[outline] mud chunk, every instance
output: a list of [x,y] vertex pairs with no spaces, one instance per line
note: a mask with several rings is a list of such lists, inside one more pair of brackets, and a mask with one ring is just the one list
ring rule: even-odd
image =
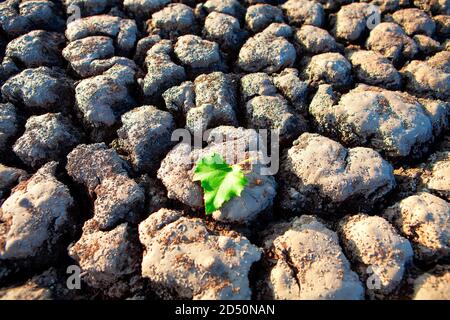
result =
[[389,60],[379,53],[372,51],[358,50],[356,51],[352,51],[347,54],[348,59],[352,63],[357,80],[364,83],[389,89],[396,90],[400,89],[401,83],[401,77],[399,72],[395,68]]
[[7,195],[13,187],[21,181],[27,178],[27,174],[26,171],[12,167],[10,167],[0,164],[0,206],[3,201],[6,194]]
[[320,213],[342,210],[351,206],[353,210],[361,210],[370,209],[376,202],[381,200],[395,185],[395,181],[392,166],[372,149],[359,147],[347,149],[335,141],[317,134],[304,133],[294,142],[292,147],[288,150],[285,161],[281,162],[280,178],[285,180],[279,193],[281,196],[280,203],[283,208],[295,212],[300,212],[305,209]]
[[64,49],[62,53],[65,59],[68,60],[73,70],[81,77],[89,77],[101,74],[116,64],[126,66],[135,69],[136,67],[135,63],[130,59],[123,57],[115,56],[115,51],[113,39],[103,36],[92,36],[70,42]]
[[277,94],[277,89],[274,84],[270,76],[266,73],[258,72],[260,73],[253,73],[245,75],[241,78],[241,94],[244,101],[248,101],[257,96],[271,96]]
[[154,46],[147,52],[147,56],[145,60],[145,64],[147,69],[147,73],[145,77],[141,82],[143,92],[146,98],[150,100],[156,99],[166,90],[173,86],[177,85],[186,79],[186,74],[184,68],[173,62],[170,55],[173,53],[172,43],[168,40],[163,40]]
[[307,125],[305,120],[301,117],[294,115],[286,99],[279,95],[273,96],[257,96],[246,103],[246,114],[249,127],[256,129],[270,129],[277,132],[280,136],[280,143],[285,143],[296,138],[301,133],[307,130]]
[[173,3],[168,5],[161,10],[152,14],[152,17],[150,25],[150,29],[165,38],[171,38],[175,36],[179,36],[188,34],[195,33],[196,26],[195,17],[193,9],[186,5],[181,3]]
[[133,58],[137,63],[138,65],[142,65],[147,55],[147,52],[155,45],[159,42],[161,41],[161,37],[158,35],[150,35],[148,36],[140,39],[137,43],[134,58]]
[[34,276],[23,284],[15,285],[0,289],[0,300],[40,300],[63,299],[72,299],[76,296],[66,287],[66,280],[64,276],[61,276],[61,272],[53,267],[39,274]]
[[[2,63],[0,65],[0,85],[1,87],[6,80],[7,80],[12,76],[20,72],[20,69],[14,62],[11,58],[5,56],[3,59]],[[1,53],[1,48],[0,51]]]
[[418,34],[418,35],[413,36],[413,38],[417,45],[420,52],[425,55],[428,56],[436,53],[442,49],[440,43],[437,41],[425,35]]
[[157,211],[162,208],[169,207],[173,202],[167,198],[167,193],[165,188],[161,181],[156,178],[151,177],[147,174],[143,174],[139,180],[139,184],[145,188],[146,198],[146,210],[149,214]]
[[50,162],[37,171],[30,179],[22,182],[13,189],[12,193],[1,206],[0,215],[0,265],[4,262],[9,263],[18,268],[40,267],[48,264],[58,258],[64,249],[64,237],[73,232],[73,223],[70,211],[74,203],[68,188],[55,177],[57,162]]
[[223,70],[225,69],[225,65],[222,59],[218,44],[215,42],[204,40],[201,37],[193,35],[187,35],[179,37],[174,47],[174,53],[181,62],[181,63],[189,68],[195,73],[200,73]]
[[7,45],[5,55],[15,61],[20,67],[31,68],[42,66],[53,67],[51,66],[63,67],[63,60],[61,52],[65,45],[65,39],[63,35],[55,32],[49,32],[41,30],[35,30],[37,31],[32,31],[13,40]]
[[302,51],[305,51],[309,53],[316,54],[329,52],[336,51],[338,46],[334,38],[325,30],[314,26],[308,25],[304,25],[295,32],[295,38],[300,47]]
[[434,134],[438,134],[445,126],[445,120],[441,123],[440,118],[446,119],[448,112],[446,104],[438,101],[420,100],[402,92],[385,90],[380,88],[360,85],[342,96],[338,103],[322,104],[320,99],[310,104],[310,112],[319,124],[320,129],[330,134],[338,136],[344,143],[361,146],[369,146],[391,157],[419,156],[425,152],[430,144],[434,139]]
[[243,18],[246,11],[246,9],[240,4],[238,0],[209,0],[204,3],[203,7],[206,8],[207,12],[211,13],[212,11],[230,15],[235,17],[239,19]]
[[307,105],[308,83],[300,79],[298,70],[294,68],[287,68],[279,74],[274,76],[273,81],[275,85],[278,89],[288,100],[292,105],[294,109],[303,115],[307,115]]
[[92,36],[107,36],[114,39],[114,43],[117,47],[119,54],[128,54],[133,50],[135,45],[138,31],[135,21],[130,19],[123,19],[119,17],[104,15],[98,15],[75,20],[68,24],[65,34],[67,38],[70,42]]
[[0,104],[0,151],[5,152],[10,143],[12,138],[15,137],[19,129],[19,120],[17,110],[13,104],[9,103]]
[[140,185],[126,175],[111,175],[103,180],[96,187],[94,191],[96,197],[94,203],[94,216],[93,220],[100,230],[106,230],[114,227],[119,223],[124,221],[135,224],[139,221],[143,208],[143,204],[145,200],[144,191]]
[[416,43],[409,37],[406,34],[400,26],[394,23],[388,22],[383,22],[379,24],[371,31],[366,43],[367,49],[378,52],[391,60],[395,64],[399,63],[403,60],[411,60],[417,53],[418,49]]
[[40,0],[36,1],[25,1],[10,0],[0,3],[0,24],[1,28],[11,39],[35,29],[40,29],[50,31],[60,31],[65,27],[65,22],[62,18],[56,4],[51,1],[44,1]]
[[120,149],[126,151],[133,165],[137,171],[155,171],[159,166],[160,162],[172,146],[171,137],[172,133],[175,129],[175,123],[170,113],[159,110],[152,106],[143,106],[134,109],[122,115],[122,126],[117,132],[119,138],[118,143]]
[[437,15],[439,16],[434,16],[433,18],[436,24],[436,32],[439,36],[446,37],[448,38],[450,35],[450,15]]
[[80,15],[83,17],[101,14],[101,13],[105,13],[115,7],[119,6],[122,1],[118,0],[63,0],[69,17],[72,16]]
[[[262,165],[262,157],[261,152],[249,151],[249,137],[240,135],[234,140],[230,139],[222,140],[229,135],[209,144],[205,149],[193,149],[187,143],[180,143],[171,150],[162,162],[158,172],[158,177],[163,183],[167,189],[169,198],[178,200],[194,209],[200,209],[204,206],[202,196],[203,192],[199,183],[192,181],[196,163],[203,157],[215,153],[220,154],[228,164],[233,164],[246,159],[252,159],[252,165],[246,177],[249,181],[242,192],[240,197],[233,198],[212,214],[213,218],[220,221],[228,222],[249,223],[258,215],[271,206],[275,195],[276,184],[274,179],[266,165]],[[263,174],[266,169],[269,175]],[[239,130],[233,127],[232,131]]]
[[217,235],[208,230],[203,219],[182,217],[180,212],[166,209],[162,209],[153,214],[139,225],[139,238],[145,249],[142,265],[142,276],[150,279],[155,290],[162,296],[166,298],[205,299],[251,299],[251,290],[249,286],[248,274],[252,264],[260,259],[261,253],[260,249],[251,244],[245,237],[235,234],[231,235]]
[[[92,194],[97,186],[104,180],[110,176],[119,175],[127,175],[127,171],[129,168],[127,162],[122,159],[115,150],[106,148],[108,147],[103,143],[99,143],[90,145],[82,144],[77,146],[67,157],[67,163],[66,168],[69,175],[77,182],[86,186],[88,192]],[[83,167],[83,171],[79,169]]]
[[290,24],[299,26],[304,25],[311,25],[319,27],[323,25],[325,20],[325,13],[322,5],[316,1],[302,0],[290,0],[285,2],[281,7],[284,11]]
[[332,85],[337,88],[344,88],[350,86],[353,82],[351,73],[352,69],[352,66],[346,58],[339,53],[334,53],[324,53],[313,56],[308,64],[306,68],[305,73],[310,81],[315,84],[320,84],[327,83]]
[[349,262],[343,253],[336,233],[327,228],[320,220],[313,216],[304,215],[292,220],[281,234],[272,235],[265,242],[266,248],[272,250],[276,258],[276,263],[271,270],[268,280],[274,299],[290,300],[294,299],[307,300],[364,300],[364,289],[356,273],[352,271]]
[[377,11],[377,7],[373,5],[365,3],[350,3],[352,4],[345,5],[341,7],[336,16],[336,20],[333,32],[336,38],[347,41],[352,42],[359,40],[369,29],[368,26],[368,19]]
[[79,130],[73,126],[70,120],[60,113],[49,113],[39,116],[31,116],[26,122],[24,134],[16,140],[13,149],[16,154],[24,163],[33,168],[37,168],[50,161],[56,161],[63,157],[77,145],[80,141],[81,136]]
[[439,13],[442,14],[450,15],[450,6],[447,0],[413,0],[413,5],[425,11],[437,14]]
[[271,35],[277,37],[283,37],[287,39],[292,37],[293,33],[293,28],[290,26],[284,23],[272,23],[265,29],[262,31],[267,35]]
[[240,27],[239,20],[232,16],[225,14],[212,11],[206,18],[205,23],[203,31],[204,37],[209,40],[214,41],[221,45],[221,48],[229,52],[235,51],[240,48],[242,44],[246,37],[246,33]]
[[269,33],[262,32],[248,39],[240,50],[237,65],[246,72],[257,72],[262,71],[268,73],[272,73],[277,72],[287,67],[291,67],[294,63],[296,58],[296,51],[293,45],[283,37],[275,36]]
[[422,275],[415,279],[414,284],[414,289],[413,300],[450,300],[450,294],[448,288],[450,281],[450,271],[448,266],[444,265],[438,265],[432,270]]
[[404,199],[387,209],[384,213],[384,217],[390,221],[399,231],[404,236],[411,241],[415,252],[416,259],[427,262],[432,262],[447,257],[450,253],[450,227],[449,223],[450,209],[450,205],[444,200],[429,193],[423,192]]
[[427,162],[429,163],[427,170],[422,177],[423,182],[428,190],[441,196],[450,201],[450,151],[444,151],[442,152],[436,152],[435,154],[431,155]]
[[108,149],[105,144],[101,143],[87,145],[78,145],[67,157],[67,163],[66,168],[69,175],[77,182],[85,186],[90,194],[95,198],[94,207],[94,219],[98,229],[103,230],[112,228],[120,222],[124,221],[136,223],[143,208],[144,198],[144,191],[134,180],[128,177],[128,164],[123,160],[119,156],[113,149]]
[[84,273],[83,280],[90,286],[97,289],[100,289],[103,294],[112,298],[123,298],[130,290],[130,277],[138,272],[140,260],[140,250],[139,245],[131,227],[126,223],[121,224],[109,231],[99,231],[92,227],[93,221],[87,221],[83,228],[83,233],[80,239],[73,245],[69,249],[69,254],[79,265]]
[[[408,0],[398,0],[394,1],[388,0],[362,0],[362,2],[364,2],[372,4],[378,7],[381,13],[385,13],[390,12],[397,10],[402,7],[404,7],[410,5],[410,1]],[[339,1],[342,2],[346,2],[344,1]]]
[[124,9],[133,17],[140,19],[145,19],[150,18],[151,14],[161,9],[165,6],[171,2],[171,0],[124,0],[123,3]]
[[79,82],[75,89],[76,105],[82,119],[90,131],[91,138],[95,141],[99,142],[112,136],[114,128],[119,124],[120,116],[135,104],[134,98],[130,95],[135,83],[134,78],[135,74],[134,70],[128,67],[119,65],[115,65],[103,74],[90,78],[85,79]]
[[236,110],[237,106],[236,87],[234,76],[230,74],[225,74],[221,72],[214,72],[209,74],[204,74],[197,77],[194,82],[184,82],[179,86],[173,87],[166,91],[163,95],[167,108],[171,111],[178,117],[185,118],[186,122],[186,128],[193,133],[202,134],[200,132],[219,125],[238,125]]
[[245,18],[246,25],[248,29],[255,33],[261,32],[273,22],[284,22],[282,10],[274,6],[266,4],[257,4],[250,6],[247,10]]
[[407,66],[402,69],[402,74],[405,78],[406,88],[415,94],[427,97],[433,97],[439,99],[447,100],[450,99],[450,52],[446,51],[443,51],[438,53],[427,61],[413,60]]
[[411,263],[413,256],[413,251],[409,241],[398,235],[395,230],[389,222],[381,217],[358,214],[359,215],[349,216],[340,221],[339,232],[343,245],[348,257],[357,267],[357,271],[361,277],[371,284],[367,286],[367,293],[371,296],[386,295],[394,291],[403,278],[407,267]]
[[46,67],[40,67],[33,69],[26,69],[11,78],[2,86],[1,91],[4,98],[17,106],[23,107],[28,112],[33,113],[57,111],[66,111],[73,106],[73,81],[65,76],[61,69],[53,69]]
[[165,91],[162,96],[165,102],[166,108],[173,114],[178,117],[181,116],[185,116],[189,110],[195,107],[195,92],[194,85],[191,81],[186,81],[177,86],[175,86]]
[[408,9],[397,10],[392,16],[394,21],[403,27],[404,31],[409,35],[420,34],[425,34],[429,36],[432,36],[435,30],[435,23],[432,18],[423,11],[419,9],[415,8],[406,8]]
[[236,84],[232,75],[221,73],[223,72],[212,72],[214,73],[201,75],[196,78],[194,82],[195,90],[195,101],[196,107],[188,110],[186,116],[186,127],[193,132],[200,130],[205,130],[220,125],[231,125],[238,126],[237,113],[237,101]]

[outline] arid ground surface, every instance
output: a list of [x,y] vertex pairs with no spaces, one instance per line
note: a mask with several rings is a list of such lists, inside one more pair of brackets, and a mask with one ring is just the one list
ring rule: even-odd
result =
[[[450,141],[449,134],[450,96],[450,1],[446,0],[272,0],[54,0],[0,0],[0,299],[450,299]],[[193,179],[197,161],[210,154],[232,155],[228,164],[249,160],[245,172],[247,184],[239,197],[234,197],[210,215],[205,214],[202,185]],[[273,150],[268,164],[263,150],[253,150],[250,136],[267,128],[273,134],[267,147]],[[191,148],[197,133],[206,132],[200,149]],[[184,144],[172,137],[185,137]]]

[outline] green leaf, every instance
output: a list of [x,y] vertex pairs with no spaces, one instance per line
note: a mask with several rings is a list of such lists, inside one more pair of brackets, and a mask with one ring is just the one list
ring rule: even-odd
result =
[[199,160],[194,171],[194,181],[201,181],[201,185],[204,191],[205,210],[207,215],[222,207],[223,204],[235,197],[240,195],[245,186],[248,182],[244,175],[244,173],[239,165],[228,165],[222,157],[218,154],[214,153]]

